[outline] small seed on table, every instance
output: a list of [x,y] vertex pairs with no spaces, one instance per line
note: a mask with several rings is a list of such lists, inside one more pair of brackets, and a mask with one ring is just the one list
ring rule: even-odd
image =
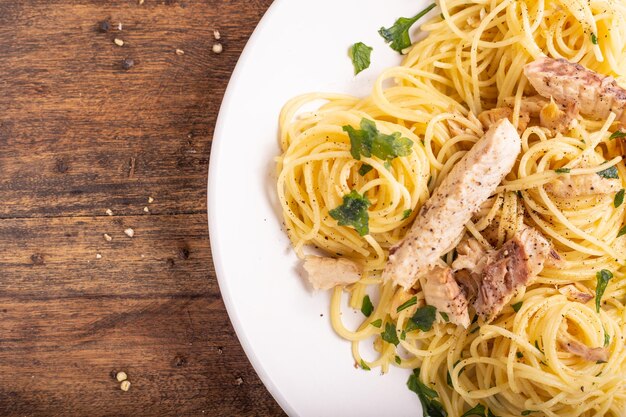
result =
[[131,228],[127,228],[124,232],[126,235],[132,238],[134,235],[134,230]]
[[120,385],[121,390],[126,391],[128,391],[130,388],[131,383],[127,380],[124,380]]
[[116,378],[118,382],[122,382],[128,379],[126,378],[128,377],[126,373],[122,371],[121,371],[116,374]]
[[220,54],[223,50],[222,44],[220,43],[215,43],[212,48],[212,51],[217,54]]
[[114,41],[115,44],[121,47],[122,46],[124,45],[124,41],[118,38],[115,38]]

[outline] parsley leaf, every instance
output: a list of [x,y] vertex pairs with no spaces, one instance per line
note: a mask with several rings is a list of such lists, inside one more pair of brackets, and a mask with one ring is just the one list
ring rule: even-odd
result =
[[596,293],[596,298],[595,302],[597,311],[599,314],[601,303],[601,299],[607,287],[609,280],[613,278],[613,274],[609,271],[605,269],[600,270],[602,271],[597,272],[596,276],[597,280]]
[[382,319],[378,319],[374,321],[369,324],[373,326],[379,328],[382,326]]
[[349,55],[352,61],[355,75],[366,69],[370,66],[370,59],[373,48],[368,46],[362,42],[358,42],[350,47],[349,51]]
[[598,43],[597,35],[595,33],[591,33],[591,40],[592,44],[597,45]]
[[513,309],[516,313],[520,310],[523,304],[523,301],[521,301],[517,303],[511,305]]
[[411,41],[409,33],[410,27],[418,20],[425,15],[437,5],[433,3],[420,12],[415,16],[411,18],[401,17],[396,20],[393,26],[387,28],[381,27],[379,33],[384,39],[386,43],[390,43],[390,47],[394,50],[401,53],[405,49],[411,45]]
[[365,295],[362,301],[361,311],[366,317],[370,316],[374,309],[374,307],[369,296],[370,295]]
[[523,354],[523,353],[518,351],[517,353],[516,351],[516,356],[519,360],[520,359],[524,357]]
[[617,131],[616,131],[610,135],[609,140],[612,140],[618,138],[622,138],[626,137],[626,132],[619,130]]
[[597,172],[597,175],[607,179],[617,179],[619,178],[618,173],[616,166],[612,166],[604,170]]
[[558,168],[560,169],[555,169],[555,172],[558,174],[570,173],[571,169],[569,168]]
[[[447,371],[447,382],[450,387],[454,387],[453,386],[450,373],[451,372]],[[453,368],[455,368],[461,361],[460,359],[454,363]],[[465,370],[465,368],[463,368],[459,371],[458,376],[460,376]]]
[[399,344],[399,341],[396,330],[396,326],[392,323],[387,322],[385,325],[385,329],[381,336],[383,340],[396,346]]
[[395,361],[399,366],[401,363],[402,362],[400,357],[396,355],[395,357]]
[[362,358],[360,362],[360,366],[363,370],[367,371],[370,371],[371,369],[363,360]]
[[471,416],[486,417],[486,409],[482,404],[478,404],[478,405],[469,410],[462,415],[461,417],[469,417]]
[[361,236],[367,235],[369,232],[369,217],[367,209],[371,204],[365,195],[361,196],[356,190],[352,190],[351,192],[343,197],[343,203],[336,208],[329,211],[330,216],[337,220],[340,226],[353,226]]
[[444,312],[440,312],[439,311],[440,315],[445,322],[449,322],[450,321],[449,318],[448,314]]
[[608,347],[610,344],[610,335],[605,331],[607,330],[603,328],[604,332],[604,347]]
[[617,192],[614,198],[614,207],[617,208],[621,206],[622,205],[624,201],[625,191],[626,190],[622,189],[618,192]]
[[626,234],[626,225],[620,229],[618,233],[617,237],[621,237],[621,236]]
[[412,209],[408,209],[403,211],[403,215],[402,220],[409,218],[412,213]]
[[420,381],[419,378],[420,369],[416,368],[410,376],[407,382],[407,385],[409,389],[418,395],[423,411],[423,417],[447,417],[448,415],[442,404],[435,399],[439,397],[437,392]]
[[398,313],[405,309],[417,304],[417,298],[414,296],[398,307],[397,310]]
[[351,145],[351,154],[355,159],[360,160],[361,156],[369,157],[373,155],[384,161],[388,162],[399,156],[406,156],[410,155],[413,145],[413,141],[407,138],[401,137],[401,133],[395,132],[390,135],[383,134],[378,130],[374,121],[364,118],[360,121],[360,131],[349,125],[343,126],[342,129],[349,134]]
[[417,309],[416,313],[412,316],[410,320],[415,324],[417,328],[423,331],[427,331],[431,330],[434,321],[436,317],[436,308],[428,305]]
[[362,164],[358,172],[360,174],[358,175],[364,176],[372,170],[373,168],[371,165],[367,164]]

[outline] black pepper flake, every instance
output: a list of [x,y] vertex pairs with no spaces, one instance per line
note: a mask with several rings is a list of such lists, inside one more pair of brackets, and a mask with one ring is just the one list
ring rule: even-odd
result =
[[111,27],[109,22],[107,21],[103,21],[99,23],[98,28],[99,32],[104,33],[108,32],[109,31]]
[[122,67],[124,70],[128,70],[132,68],[134,65],[134,60],[129,58],[126,58],[122,60]]

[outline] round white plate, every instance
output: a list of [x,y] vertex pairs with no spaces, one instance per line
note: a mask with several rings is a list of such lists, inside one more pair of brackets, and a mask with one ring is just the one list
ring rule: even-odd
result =
[[[419,398],[405,387],[409,371],[395,369],[383,376],[376,370],[368,372],[354,367],[349,343],[336,335],[331,327],[328,314],[329,294],[324,292],[313,293],[299,272],[299,263],[281,226],[281,216],[276,202],[274,158],[280,153],[277,134],[278,116],[283,104],[293,96],[308,92],[342,92],[362,96],[368,95],[373,82],[382,69],[400,63],[401,57],[386,45],[376,31],[382,26],[390,26],[400,16],[413,16],[428,4],[423,0],[288,0],[278,0],[270,8],[249,41],[234,72],[222,105],[215,132],[211,155],[208,194],[209,222],[213,257],[221,291],[231,320],[248,358],[272,395],[290,416],[420,416]],[[350,45],[359,41],[374,47],[371,67],[355,77],[347,51]],[[349,310],[343,313],[344,318],[362,319],[361,313]]]

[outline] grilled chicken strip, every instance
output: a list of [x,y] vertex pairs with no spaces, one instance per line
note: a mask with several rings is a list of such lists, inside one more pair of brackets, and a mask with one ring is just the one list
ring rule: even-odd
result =
[[524,66],[524,72],[530,83],[541,96],[548,98],[552,97],[558,103],[564,106],[576,106],[582,114],[598,119],[606,119],[611,111],[615,113],[618,121],[626,125],[626,90],[619,86],[612,77],[603,76],[580,65],[563,59],[556,60],[548,57],[542,57]]
[[305,257],[304,268],[308,274],[308,278],[313,287],[317,290],[326,290],[331,289],[339,285],[347,285],[359,281],[361,274],[361,269],[358,264],[347,259],[339,259],[315,256],[310,255]]
[[470,324],[467,299],[454,278],[451,268],[446,265],[437,265],[427,274],[423,288],[425,299],[427,304],[436,308],[438,312],[447,314],[450,322],[467,328]]
[[515,234],[513,238],[507,242],[496,252],[488,255],[490,259],[483,268],[482,277],[477,299],[474,304],[475,309],[484,322],[489,323],[517,293],[520,289],[530,284],[533,278],[540,273],[546,260],[553,251],[549,242],[534,228],[525,226]]
[[[560,175],[554,180],[544,186],[546,192],[557,198],[570,198],[595,195],[613,194],[619,191],[622,187],[621,180],[619,179],[605,178],[595,173],[590,174],[574,175]],[[582,164],[579,166],[585,166],[588,164]]]
[[559,346],[564,350],[591,362],[603,361],[604,362],[608,361],[609,355],[609,351],[607,348],[603,347],[590,348],[585,344],[574,338],[571,334],[567,332],[567,325],[564,325],[559,331],[557,338]]
[[410,288],[420,276],[424,276],[455,239],[462,233],[464,226],[481,205],[495,190],[505,176],[510,172],[521,149],[521,140],[512,124],[506,118],[491,126],[486,133],[453,168],[421,210],[410,230],[402,241],[390,249],[388,262],[383,273],[383,278],[392,280],[406,289]]

